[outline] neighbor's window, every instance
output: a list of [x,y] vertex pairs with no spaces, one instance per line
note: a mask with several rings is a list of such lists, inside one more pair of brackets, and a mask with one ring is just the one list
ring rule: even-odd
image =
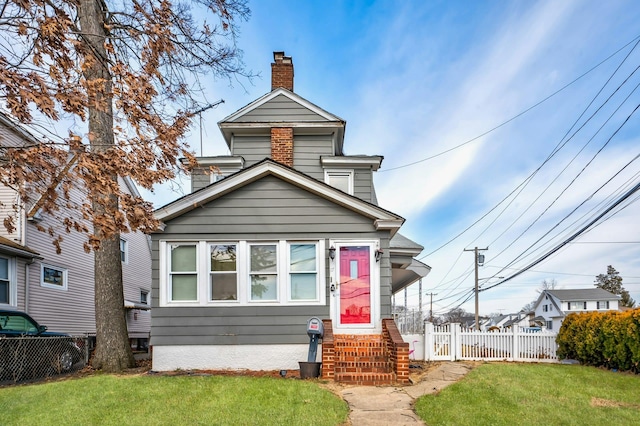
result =
[[127,254],[128,245],[127,241],[121,238],[120,241],[120,246],[121,262],[126,263],[128,262],[128,252]]
[[318,297],[317,248],[317,244],[289,244],[289,264],[290,300],[316,300]]
[[149,292],[144,290],[141,290],[140,293],[140,303],[147,304],[149,304]]
[[548,312],[548,305],[544,304],[546,305],[543,305],[543,312]]
[[234,244],[227,244],[213,245],[210,246],[210,300],[215,301],[235,301],[238,297],[237,262],[237,246]]
[[587,309],[587,303],[586,301],[584,302],[568,302],[568,310],[576,310]]
[[597,304],[597,309],[609,309],[609,301],[598,301]]
[[66,290],[67,288],[67,269],[61,268],[45,264],[41,264],[41,286],[51,288]]
[[353,171],[349,170],[325,170],[325,182],[331,186],[349,194],[353,195]]
[[278,280],[277,259],[278,253],[276,244],[259,244],[254,245],[249,245],[250,253],[250,270],[249,274],[250,280],[250,300],[255,301],[276,301],[278,298]]
[[10,304],[10,291],[9,268],[9,259],[7,258],[0,257],[0,304]]
[[194,244],[173,244],[170,246],[169,267],[170,274],[169,281],[170,301],[198,301],[198,295],[197,253],[197,246]]
[[551,321],[546,321],[546,327],[548,330],[552,330],[553,328],[553,322]]

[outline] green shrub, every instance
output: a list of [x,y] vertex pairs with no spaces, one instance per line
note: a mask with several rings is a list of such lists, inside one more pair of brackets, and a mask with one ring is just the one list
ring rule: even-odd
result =
[[583,364],[622,370],[640,371],[640,308],[623,312],[614,311],[602,312],[574,313],[568,315],[563,322],[556,339],[558,346],[558,356],[562,359],[574,359],[579,361]]

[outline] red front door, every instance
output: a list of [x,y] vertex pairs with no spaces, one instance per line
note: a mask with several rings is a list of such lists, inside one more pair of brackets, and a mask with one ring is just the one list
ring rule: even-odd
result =
[[341,325],[358,324],[371,324],[371,287],[370,264],[370,246],[341,246],[339,252],[339,273],[340,305],[339,312]]

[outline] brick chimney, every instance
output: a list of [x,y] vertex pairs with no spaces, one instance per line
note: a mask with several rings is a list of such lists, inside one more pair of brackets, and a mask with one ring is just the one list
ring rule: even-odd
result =
[[272,72],[272,90],[279,88],[284,88],[290,91],[293,91],[294,70],[291,56],[285,56],[285,52],[274,52],[274,63],[271,64]]
[[272,159],[288,166],[293,167],[293,128],[289,127],[271,127],[271,157]]
[[[293,167],[293,128],[289,127],[271,127],[271,158],[288,166]],[[274,63],[271,64],[272,68],[272,90],[279,88],[284,88],[293,92],[293,83],[294,73],[292,59],[291,57],[285,56],[284,52],[274,52]]]

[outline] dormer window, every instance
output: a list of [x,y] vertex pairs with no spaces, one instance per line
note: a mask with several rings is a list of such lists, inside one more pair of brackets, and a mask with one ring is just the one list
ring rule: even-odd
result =
[[210,183],[214,183],[219,181],[225,178],[226,177],[224,174],[217,172],[215,172],[210,174]]
[[353,170],[325,170],[325,183],[348,194],[353,195],[353,188],[354,174]]

